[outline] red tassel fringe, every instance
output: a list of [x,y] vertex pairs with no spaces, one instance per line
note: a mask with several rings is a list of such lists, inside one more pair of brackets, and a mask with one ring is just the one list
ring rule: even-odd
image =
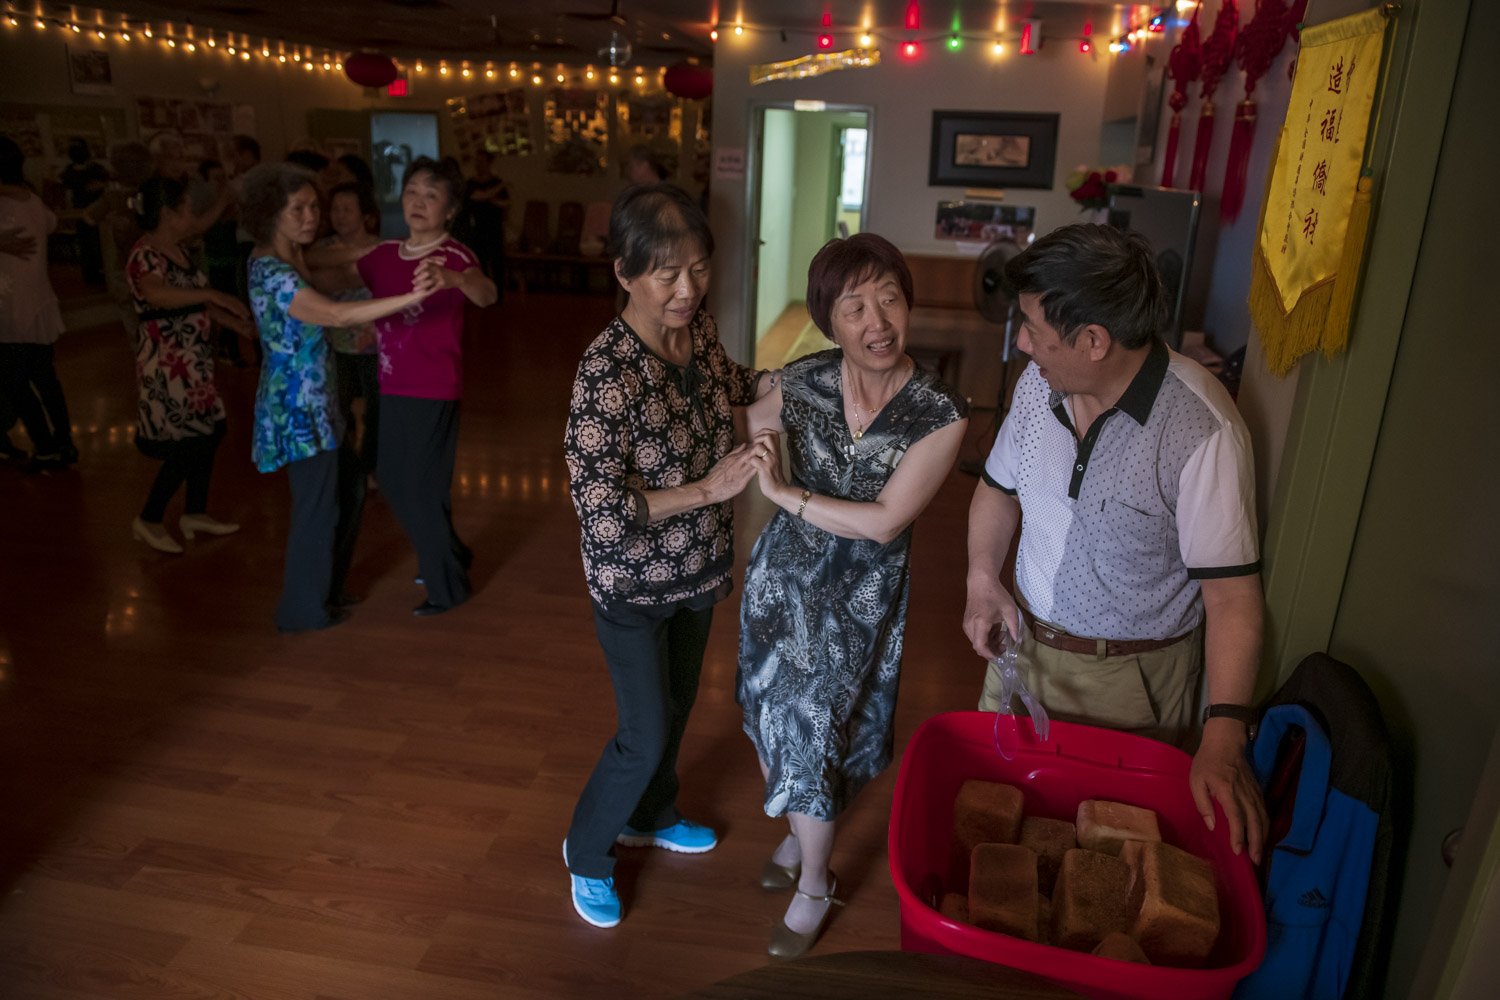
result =
[[1244,203],[1248,162],[1255,131],[1257,107],[1254,101],[1245,100],[1237,106],[1220,206],[1221,220],[1230,221],[1236,220]]
[[1163,168],[1160,185],[1169,188],[1173,186],[1176,162],[1178,154],[1181,125],[1181,112],[1174,111],[1170,124],[1166,143]]
[[1189,189],[1200,192],[1204,191],[1208,156],[1212,144],[1215,121],[1214,103],[1210,100],[1203,103],[1197,128],[1189,184]]

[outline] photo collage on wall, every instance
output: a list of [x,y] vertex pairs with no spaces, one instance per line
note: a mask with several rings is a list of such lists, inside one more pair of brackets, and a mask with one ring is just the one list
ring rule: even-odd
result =
[[621,150],[619,169],[623,178],[629,151],[642,145],[650,150],[654,159],[666,169],[669,176],[677,177],[682,143],[682,108],[681,101],[669,95],[643,95],[621,94],[615,103]]
[[524,88],[513,89],[449,99],[448,108],[456,139],[460,160],[471,169],[475,157],[480,151],[503,156],[526,156],[534,152],[530,118]]
[[215,159],[228,162],[230,155],[230,140],[234,134],[255,135],[254,110],[251,105],[232,105],[227,102],[185,100],[169,98],[141,97],[137,101],[140,133],[143,140],[149,142],[155,134],[168,130],[176,131],[182,138],[186,154],[191,160]]
[[548,170],[556,173],[593,175],[606,170],[609,132],[608,96],[600,91],[558,87],[548,92],[544,105],[544,133],[547,145]]

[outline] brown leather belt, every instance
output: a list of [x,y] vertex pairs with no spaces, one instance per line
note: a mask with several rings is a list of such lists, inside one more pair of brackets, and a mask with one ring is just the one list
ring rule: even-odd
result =
[[1191,633],[1171,638],[1158,640],[1109,640],[1093,639],[1075,636],[1033,619],[1030,624],[1035,639],[1040,643],[1049,647],[1069,652],[1107,657],[1133,655],[1160,649],[1176,644],[1187,638]]

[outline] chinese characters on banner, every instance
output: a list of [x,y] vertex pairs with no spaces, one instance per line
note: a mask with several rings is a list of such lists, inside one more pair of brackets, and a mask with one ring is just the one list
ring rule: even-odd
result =
[[1364,156],[1368,125],[1379,77],[1385,19],[1377,9],[1304,30],[1289,107],[1268,188],[1252,279],[1251,311],[1273,370],[1283,375],[1301,355],[1319,347],[1330,353],[1342,347],[1348,330],[1327,328],[1332,283],[1356,281],[1363,231],[1350,273],[1339,274]]

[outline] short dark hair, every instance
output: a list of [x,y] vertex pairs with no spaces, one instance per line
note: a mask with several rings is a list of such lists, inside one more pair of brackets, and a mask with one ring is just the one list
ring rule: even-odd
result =
[[374,185],[374,177],[371,167],[363,157],[353,153],[346,153],[337,157],[337,162],[343,166],[358,183],[372,189]]
[[814,257],[809,266],[806,305],[812,321],[824,335],[832,339],[831,313],[835,302],[848,289],[873,279],[889,275],[895,278],[910,309],[914,300],[912,275],[902,252],[886,239],[876,234],[867,232],[828,241]]
[[286,207],[291,197],[306,187],[316,188],[315,176],[305,169],[288,163],[263,163],[253,168],[244,175],[240,207],[240,223],[257,244],[269,244],[274,234],[278,217]]
[[155,231],[160,226],[162,209],[171,208],[175,209],[183,204],[189,195],[190,181],[189,176],[171,177],[154,173],[142,183],[139,190],[136,214],[138,224],[144,232]]
[[259,142],[253,137],[242,134],[236,134],[231,139],[231,147],[236,154],[242,152],[251,154],[257,162],[261,159],[261,148]]
[[1105,225],[1080,223],[1065,226],[1041,238],[1007,263],[1005,270],[1006,285],[1014,296],[1030,292],[1039,296],[1047,323],[1057,331],[1064,342],[1071,344],[1084,326],[1094,323],[1105,328],[1116,343],[1129,350],[1146,346],[1165,324],[1168,314],[1167,297],[1150,244],[1142,235]]
[[23,166],[25,157],[21,147],[9,135],[0,135],[0,183],[19,185],[25,185]]
[[605,255],[619,262],[621,276],[635,278],[662,265],[673,252],[690,243],[697,243],[710,258],[713,254],[714,242],[707,220],[698,204],[682,189],[670,184],[631,186],[617,198],[612,208]]
[[331,162],[329,158],[318,152],[304,149],[291,151],[285,158],[286,163],[302,168],[316,174],[327,168]]
[[411,162],[403,173],[401,187],[403,192],[415,176],[423,172],[428,173],[434,181],[443,184],[448,190],[451,207],[457,207],[463,198],[465,184],[462,168],[454,157],[444,157],[440,160],[435,160],[431,157],[421,156]]
[[354,194],[361,216],[373,217],[375,221],[377,234],[379,229],[380,211],[372,190],[369,186],[358,182],[344,182],[335,186],[329,191],[328,200],[330,209],[334,198],[342,194]]

